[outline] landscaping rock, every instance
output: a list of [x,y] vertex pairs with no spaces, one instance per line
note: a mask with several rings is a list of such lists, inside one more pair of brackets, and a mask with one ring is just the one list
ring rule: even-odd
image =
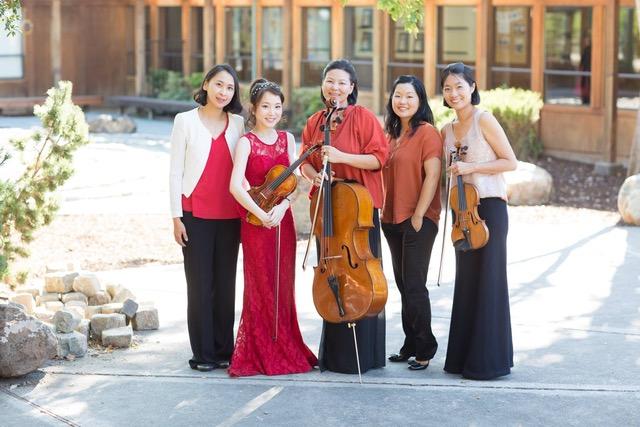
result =
[[61,294],[59,293],[44,293],[41,295],[36,297],[36,305],[43,305],[47,302],[60,302],[61,300]]
[[64,308],[64,304],[60,301],[53,301],[49,302],[44,302],[44,307],[48,310],[55,312],[63,309]]
[[118,291],[113,297],[112,302],[117,303],[122,303],[128,299],[130,299],[135,300],[136,298],[132,292],[128,289],[123,287],[118,290]]
[[36,307],[33,314],[37,319],[47,323],[53,323],[53,319],[55,312],[49,310],[44,307]]
[[64,309],[55,313],[53,319],[53,323],[55,327],[56,332],[65,333],[69,333],[73,331],[80,324],[82,317],[80,317],[78,313],[74,311],[66,309]]
[[86,319],[90,319],[96,314],[102,314],[102,306],[88,306],[85,310],[85,317]]
[[122,302],[122,307],[120,311],[120,313],[126,315],[128,319],[130,319],[134,317],[137,311],[139,306],[136,302],[131,299],[126,299],[123,304]]
[[159,329],[159,321],[158,312],[156,308],[150,307],[142,307],[138,309],[138,310],[132,320],[132,325],[134,330],[138,331],[145,330],[155,330]]
[[101,340],[101,335],[104,330],[118,328],[126,326],[126,319],[124,315],[120,314],[97,314],[92,317],[90,323],[91,337],[98,340]]
[[513,171],[506,172],[504,175],[507,186],[507,194],[509,205],[540,205],[547,204],[550,198],[553,186],[553,180],[550,174],[542,168],[533,164],[519,161],[517,169]]
[[121,303],[109,303],[111,304],[106,304],[102,306],[101,307],[101,313],[105,314],[122,313],[123,304]]
[[16,288],[15,291],[18,294],[23,293],[27,293],[31,294],[34,299],[40,296],[40,290],[38,287],[34,286],[22,286]]
[[20,304],[24,307],[26,314],[33,314],[35,306],[35,302],[32,294],[28,293],[18,293],[11,297],[10,301]]
[[95,306],[107,304],[111,302],[111,297],[108,292],[104,291],[100,291],[95,295],[93,296],[88,299],[88,304],[91,306]]
[[77,314],[81,319],[86,317],[86,311],[85,307],[77,305],[70,305],[66,304],[64,308],[66,310],[71,311]]
[[92,297],[96,295],[101,290],[99,281],[97,276],[93,274],[89,273],[82,273],[75,278],[73,284],[73,289],[78,292],[82,293],[88,297]]
[[132,339],[133,332],[130,326],[123,327],[105,330],[102,333],[102,346],[109,346],[119,348],[123,348],[130,347]]
[[73,287],[74,279],[78,276],[77,272],[70,273],[68,272],[56,272],[54,273],[49,273],[45,275],[45,291],[51,293],[67,293],[72,291]]
[[624,182],[618,193],[618,209],[623,221],[628,224],[635,225],[640,225],[640,174],[629,176]]
[[19,305],[11,302],[5,303],[0,303],[0,377],[5,378],[22,376],[38,368],[47,360],[56,355],[57,345],[56,337],[48,326],[42,322],[26,314]]
[[88,299],[86,295],[80,292],[70,292],[72,293],[63,294],[61,299],[63,303],[67,303],[71,301],[78,301],[83,302],[85,306],[88,305]]
[[92,133],[132,133],[136,132],[136,124],[132,119],[127,116],[114,117],[108,114],[101,114],[96,119],[89,121],[89,131]]
[[58,343],[57,348],[57,356],[60,358],[64,358],[71,354],[76,357],[82,357],[86,354],[88,346],[87,336],[77,331],[73,331],[68,333],[57,333],[56,335]]
[[80,333],[84,335],[87,339],[89,339],[90,333],[90,321],[87,319],[82,319],[80,323],[75,329],[75,331]]
[[122,290],[122,286],[116,283],[107,283],[105,289],[106,287],[106,290],[112,299],[117,293],[118,293],[121,288]]

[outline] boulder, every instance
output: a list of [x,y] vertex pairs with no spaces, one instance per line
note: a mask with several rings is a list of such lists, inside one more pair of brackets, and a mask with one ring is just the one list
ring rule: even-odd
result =
[[111,297],[109,293],[105,291],[99,291],[97,294],[89,298],[88,301],[89,306],[97,306],[107,304],[111,302]]
[[124,326],[126,327],[115,328],[102,331],[102,346],[109,346],[119,348],[123,348],[130,347],[132,339],[133,334],[132,330],[130,326]]
[[533,164],[519,161],[517,169],[513,171],[506,172],[504,175],[507,186],[507,196],[510,205],[542,205],[548,203],[550,198],[553,186],[553,180],[550,174],[544,169]]
[[120,311],[120,313],[124,314],[126,315],[128,319],[130,319],[134,317],[137,311],[139,306],[136,302],[131,299],[126,299],[123,304],[122,302],[122,307]]
[[121,287],[115,294],[113,297],[112,302],[117,303],[122,303],[128,299],[130,299],[135,300],[136,298],[134,294],[128,289],[123,287]]
[[89,131],[92,133],[132,133],[136,132],[136,124],[132,119],[127,116],[114,117],[108,114],[101,114],[96,119],[89,121]]
[[618,209],[623,221],[628,224],[635,225],[640,225],[640,173],[629,177],[625,180],[620,189],[618,195]]
[[109,303],[111,304],[106,304],[101,306],[101,313],[104,314],[122,313],[123,303]]
[[75,329],[75,331],[80,333],[86,336],[87,340],[89,339],[90,329],[90,321],[87,319],[82,319],[80,323]]
[[11,297],[10,301],[14,302],[23,306],[27,314],[33,314],[35,307],[35,302],[32,294],[28,293],[18,293]]
[[88,297],[92,297],[96,295],[101,290],[99,281],[97,276],[93,274],[89,273],[82,273],[77,276],[74,280],[73,285],[73,289],[78,292],[82,293]]
[[48,310],[55,312],[63,309],[64,308],[64,304],[60,301],[53,301],[49,302],[44,302],[44,307]]
[[68,272],[55,272],[53,273],[49,273],[45,275],[45,291],[51,293],[67,293],[72,291],[73,287],[74,279],[78,276],[77,272],[70,273]]
[[85,310],[85,317],[86,319],[90,319],[96,314],[103,314],[102,311],[102,306],[93,306],[89,305]]
[[155,330],[159,329],[159,321],[158,312],[156,308],[150,307],[142,307],[138,309],[138,310],[132,320],[132,325],[134,330],[138,331],[145,330]]
[[105,288],[107,292],[110,296],[112,298],[117,294],[119,290],[123,288],[120,284],[111,282],[106,284]]
[[5,378],[22,376],[38,368],[48,359],[55,356],[57,351],[57,339],[49,327],[41,321],[29,316],[21,309],[20,305],[11,302],[5,303],[0,302],[0,377]]
[[64,309],[55,313],[53,319],[53,323],[55,327],[56,332],[63,333],[69,333],[73,331],[80,323],[82,319],[77,312],[68,309]]
[[37,319],[47,323],[53,323],[54,312],[49,310],[44,307],[36,307],[33,314]]
[[15,288],[15,292],[19,294],[22,293],[27,293],[31,294],[33,298],[37,298],[40,294],[40,290],[38,287],[34,286],[23,286]]
[[36,305],[41,306],[39,305],[43,305],[48,302],[60,302],[61,300],[61,294],[59,293],[44,293],[41,295],[36,297]]
[[[72,293],[63,294],[61,299],[63,303],[67,303],[71,301],[78,301],[83,302],[85,306],[88,305],[88,299],[86,295],[80,292],[70,292]],[[75,285],[75,280],[74,283]]]
[[83,334],[77,331],[73,331],[68,333],[56,333],[57,341],[57,357],[62,358],[69,356],[67,355],[72,355],[76,357],[82,357],[87,353],[88,344],[87,337]]
[[101,335],[104,330],[118,328],[126,326],[126,319],[124,315],[120,314],[97,314],[92,317],[90,323],[91,337],[98,340],[101,340]]

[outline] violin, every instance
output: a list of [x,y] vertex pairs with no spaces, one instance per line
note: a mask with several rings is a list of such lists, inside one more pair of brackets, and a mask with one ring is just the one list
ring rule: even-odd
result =
[[[450,204],[455,214],[455,221],[452,226],[451,236],[455,250],[466,251],[473,250],[481,248],[486,245],[489,239],[489,231],[484,221],[480,217],[477,208],[480,203],[480,198],[477,188],[472,184],[463,182],[462,176],[458,174],[456,185],[451,188],[450,195]],[[461,146],[457,143],[456,150],[451,153],[452,162],[456,162],[466,155],[469,146]]]
[[[267,213],[275,206],[295,191],[297,184],[297,178],[292,174],[303,161],[321,146],[315,145],[308,149],[292,164],[288,167],[281,165],[274,165],[267,173],[264,181],[261,185],[252,187],[248,190],[248,194],[259,207]],[[246,218],[249,223],[258,226],[263,226],[262,221],[256,216],[248,211]]]
[[[381,261],[372,254],[369,243],[369,229],[373,227],[373,200],[368,190],[362,185],[354,182],[338,181],[331,183],[327,178],[313,195],[310,206],[310,214],[313,219],[311,233],[319,241],[318,264],[314,267],[313,300],[317,311],[324,320],[331,323],[355,322],[367,316],[376,316],[383,309],[387,299],[387,282],[382,270]],[[329,146],[332,124],[332,117],[337,108],[330,108],[325,116],[324,133],[324,144]],[[323,160],[324,177],[331,177],[331,167],[325,156]]]

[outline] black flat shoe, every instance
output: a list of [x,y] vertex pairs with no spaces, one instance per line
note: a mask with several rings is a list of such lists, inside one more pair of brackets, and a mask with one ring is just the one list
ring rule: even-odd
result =
[[411,356],[400,353],[396,354],[393,354],[388,357],[388,360],[392,362],[403,362],[408,361]]
[[215,363],[199,363],[195,366],[197,370],[203,372],[208,372],[216,369],[220,367],[219,364]]
[[428,360],[425,364],[412,360],[409,364],[408,369],[411,370],[422,370],[426,369],[429,365],[430,362]]
[[230,364],[228,361],[221,361],[217,363],[217,367],[221,369],[225,369],[229,368]]

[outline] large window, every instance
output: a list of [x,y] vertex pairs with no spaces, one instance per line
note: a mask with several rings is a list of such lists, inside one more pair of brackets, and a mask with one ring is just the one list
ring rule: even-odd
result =
[[160,61],[160,68],[181,72],[183,71],[182,58],[182,38],[181,7],[161,7],[159,10],[159,17],[161,24],[161,31],[159,43]]
[[591,7],[551,7],[546,9],[545,18],[545,102],[552,104],[589,105],[591,98],[591,34],[592,18]]
[[0,79],[22,79],[24,75],[23,74],[24,63],[23,54],[23,40],[22,33],[19,32],[12,36],[7,34],[2,26],[0,26]]
[[203,52],[204,50],[203,44],[204,40],[203,35],[204,30],[203,13],[203,7],[191,7],[191,30],[190,28],[191,36],[191,73],[196,72],[209,71],[204,69],[204,56]]
[[225,48],[225,61],[235,69],[241,81],[250,81],[252,78],[252,71],[251,67],[252,57],[252,15],[250,7],[226,7],[225,10]]
[[262,63],[263,77],[271,81],[282,83],[283,53],[282,12],[282,7],[266,7],[262,9],[263,13],[262,22]]
[[301,84],[304,86],[317,86],[321,81],[322,75],[322,71],[331,58],[331,15],[330,8],[316,8],[306,7],[302,9],[303,40],[302,47],[301,72]]
[[531,85],[531,23],[529,7],[494,7],[493,60],[491,68],[491,87],[505,86],[529,89]]
[[440,6],[438,16],[438,39],[437,72],[436,81],[439,83],[436,85],[438,93],[440,93],[440,72],[447,64],[457,62],[463,62],[467,65],[474,67],[476,63],[476,8],[471,6]]
[[391,20],[390,23],[391,32],[389,40],[389,48],[390,56],[388,66],[387,90],[391,90],[393,83],[398,76],[409,74],[414,75],[422,80],[424,67],[423,65],[424,57],[424,33],[421,25],[416,36],[405,31],[404,26],[401,22],[395,22]]
[[618,65],[618,108],[629,108],[636,109],[640,108],[640,48],[638,26],[634,8],[628,7],[624,7],[620,9],[619,25],[619,49],[618,56],[619,60]]
[[346,57],[351,60],[357,72],[359,85],[360,89],[371,89],[373,80],[373,46],[374,32],[373,23],[374,9],[370,7],[345,7],[344,32],[345,35],[344,40]]

